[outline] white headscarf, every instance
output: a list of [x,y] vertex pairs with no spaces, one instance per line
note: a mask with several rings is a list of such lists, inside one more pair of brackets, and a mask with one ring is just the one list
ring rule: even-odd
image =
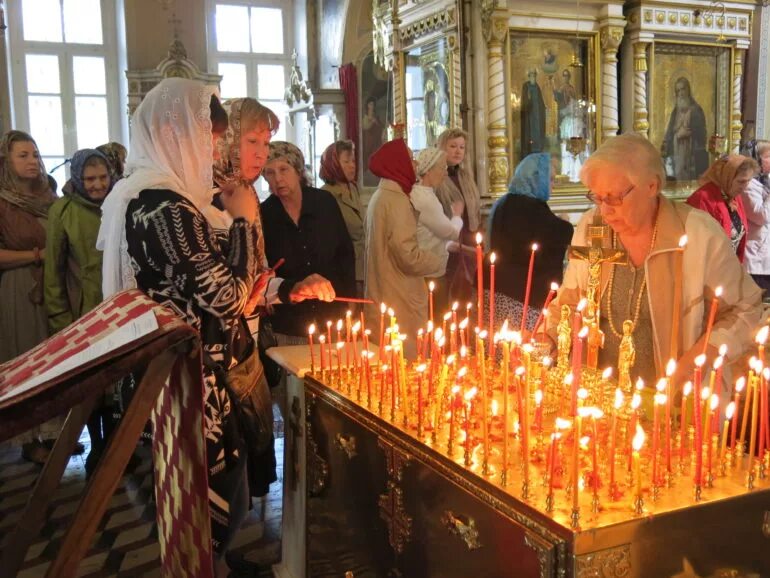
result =
[[132,133],[126,167],[127,177],[119,181],[102,205],[102,222],[97,241],[97,248],[103,251],[103,296],[106,298],[122,290],[137,287],[130,263],[126,235],[126,213],[129,202],[137,198],[143,189],[170,189],[188,199],[202,212],[207,211],[212,201],[212,171],[213,153],[211,132],[210,101],[216,89],[199,81],[177,78],[169,78],[163,80],[147,94],[132,116]]

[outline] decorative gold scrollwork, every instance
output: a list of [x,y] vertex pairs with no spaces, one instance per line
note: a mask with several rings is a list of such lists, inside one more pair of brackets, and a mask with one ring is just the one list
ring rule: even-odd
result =
[[320,456],[318,445],[314,438],[311,422],[312,410],[315,406],[317,399],[315,395],[308,395],[306,399],[307,439],[307,490],[310,496],[319,496],[325,489],[327,484],[329,472],[328,463]]
[[576,563],[576,570],[575,574],[576,578],[616,578],[632,576],[631,551],[630,544],[625,544],[620,546],[578,556],[575,557]]
[[454,535],[459,537],[465,544],[468,550],[474,550],[483,546],[479,540],[479,533],[476,528],[476,524],[473,518],[466,516],[459,516],[447,509],[444,513],[441,519],[442,524]]
[[395,482],[391,480],[388,484],[386,493],[379,496],[379,504],[380,516],[384,521],[388,529],[389,544],[397,554],[402,554],[405,546],[411,538],[412,522],[412,517],[407,514],[404,507],[403,494],[402,489],[397,486]]
[[534,550],[535,550],[537,556],[540,569],[539,578],[546,578],[553,575],[552,564],[551,547],[549,543],[544,541],[531,533],[532,532],[526,532],[524,538],[525,545]]
[[338,432],[335,437],[335,446],[342,451],[347,455],[348,459],[352,459],[357,455],[356,448],[356,437],[351,435],[347,437],[347,438]]

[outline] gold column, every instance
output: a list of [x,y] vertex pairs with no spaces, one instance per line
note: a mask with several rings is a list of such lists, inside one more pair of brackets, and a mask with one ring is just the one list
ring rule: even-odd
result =
[[458,38],[456,33],[452,32],[447,35],[447,39],[450,52],[451,74],[450,83],[451,105],[449,127],[462,127],[462,120],[460,107],[461,105],[461,57]]
[[732,104],[731,123],[730,128],[731,132],[730,139],[730,149],[732,153],[739,154],[740,148],[741,133],[743,129],[741,108],[742,96],[742,84],[744,49],[736,48],[734,52],[734,63],[732,79],[733,88],[732,95]]
[[496,197],[506,193],[509,175],[508,147],[509,141],[507,134],[506,116],[508,112],[505,85],[503,45],[508,31],[507,24],[507,14],[503,11],[495,11],[488,18],[484,31],[487,42],[488,70],[487,96],[488,104],[487,144],[488,162],[488,192],[490,196]]
[[619,127],[618,84],[617,51],[623,36],[623,27],[608,25],[601,28],[600,33],[600,39],[602,59],[602,138],[606,139],[617,135]]
[[647,97],[647,73],[648,69],[647,54],[647,49],[651,43],[644,41],[638,41],[633,44],[634,52],[634,115],[633,130],[648,138],[649,124],[648,118]]

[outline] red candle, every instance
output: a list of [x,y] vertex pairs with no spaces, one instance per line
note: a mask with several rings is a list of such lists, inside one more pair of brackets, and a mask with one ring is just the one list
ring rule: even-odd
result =
[[322,374],[322,379],[326,367],[325,358],[325,348],[324,346],[326,338],[322,333],[319,337],[320,361],[320,367]]
[[483,259],[482,242],[483,238],[481,233],[476,233],[476,255],[477,277],[477,326],[482,328],[483,298]]
[[494,335],[495,300],[495,266],[496,256],[493,251],[490,255],[490,281],[489,304],[489,335]]
[[[739,405],[739,398],[741,391],[745,388],[746,380],[742,375],[736,382],[734,396],[734,407],[736,412]],[[731,454],[735,451],[737,436],[737,425],[738,421],[737,416],[732,420],[731,429]]]
[[350,361],[351,354],[350,353],[350,348],[352,327],[351,319],[352,313],[349,309],[346,313],[345,322],[346,337],[345,342],[345,350],[346,368],[349,368],[351,364]]
[[435,282],[430,280],[429,285],[429,321],[432,323],[434,320],[434,304],[433,297],[435,286]]
[[695,465],[694,482],[696,486],[700,486],[702,482],[702,427],[701,404],[701,388],[702,380],[701,369],[705,361],[705,355],[700,355],[695,359],[694,382],[693,386],[694,390],[693,406],[694,404],[694,417],[695,435],[693,451],[695,452]]
[[706,353],[714,323],[718,307],[718,302],[719,298],[722,294],[722,287],[718,286],[715,291],[712,301],[705,334],[705,338],[702,353],[704,356]]
[[558,289],[558,283],[552,282],[550,286],[550,289],[542,309],[534,327],[533,332],[533,336],[537,333],[538,329],[542,329],[543,338],[545,335],[545,318],[550,304]]
[[543,395],[543,391],[539,389],[535,391],[534,399],[536,404],[535,417],[535,422],[534,426],[537,433],[542,432],[543,406],[542,408]]
[[666,403],[665,394],[660,393],[660,388],[654,397],[653,422],[652,468],[652,482],[654,486],[659,485],[658,466],[659,433],[659,406]]
[[558,441],[562,434],[558,432],[555,432],[551,434],[550,464],[549,471],[548,479],[549,477],[549,489],[548,491],[549,495],[553,495],[554,483],[554,479],[555,463],[557,460],[558,445]]
[[676,368],[676,363],[672,358],[668,363],[666,367],[665,393],[666,397],[665,429],[666,433],[665,446],[665,454],[667,474],[670,476],[672,475],[672,453],[671,408],[672,403],[671,386],[671,379],[675,372]]
[[371,353],[366,348],[362,353],[362,364],[365,375],[366,380],[367,392],[367,400],[368,408],[371,409],[372,400],[371,379],[371,374],[369,361]]
[[611,420],[609,447],[610,480],[609,487],[610,499],[614,499],[615,493],[615,450],[616,446],[617,414],[622,407],[624,401],[624,397],[620,388],[615,389],[615,398]]
[[[630,425],[628,431],[628,442],[632,444],[631,432],[636,432],[638,423],[638,409],[641,403],[641,395],[637,392],[635,392],[632,397],[631,406],[632,411]],[[631,447],[628,454],[628,471],[631,472],[632,462],[632,456],[633,448]]]
[[[707,437],[707,466],[708,478],[711,479],[712,475],[713,432],[713,421],[709,425],[709,429]],[[718,418],[719,414],[717,410],[719,405],[719,396],[715,393],[710,396],[710,411]]]
[[423,391],[423,374],[426,368],[426,364],[421,364],[416,368],[418,384],[417,385],[418,390],[417,395],[417,432],[418,438],[422,439],[423,433],[424,412]]
[[423,335],[424,331],[421,327],[419,330],[418,328],[417,339],[417,347],[418,361],[419,363],[422,359],[422,355]]
[[338,371],[338,377],[340,388],[342,384],[342,356],[341,351],[344,345],[341,341],[336,344],[337,353]]
[[584,340],[588,333],[588,327],[583,327],[576,335],[576,337],[573,342],[573,369],[572,367],[573,379],[572,390],[573,394],[572,399],[572,415],[575,415],[577,410],[577,391],[580,387],[582,366],[582,345]]
[[332,324],[331,320],[326,322],[327,328],[327,347],[328,359],[329,363],[330,375],[333,371],[333,366],[332,343],[332,335],[331,330]]
[[379,355],[378,360],[380,364],[382,364],[384,355],[384,341],[385,339],[384,320],[386,309],[387,309],[385,303],[381,303],[380,309],[381,313],[380,320],[379,345]]
[[680,414],[680,453],[679,457],[680,467],[684,465],[687,443],[687,397],[693,389],[693,383],[688,381],[684,386],[682,396]]
[[597,419],[603,418],[603,412],[597,408],[591,408],[593,444],[593,486],[594,492],[598,492],[599,486],[598,452],[598,445],[599,441],[598,436]]
[[355,369],[359,371],[359,356],[357,348],[357,337],[361,327],[360,322],[357,321],[352,327],[352,356],[354,361]]
[[311,324],[308,329],[308,338],[310,353],[310,372],[315,374],[314,344],[313,343],[313,335],[316,329],[315,324]]
[[530,297],[531,291],[535,254],[538,248],[538,243],[533,243],[531,247],[531,253],[529,262],[527,279],[524,302],[523,304],[522,317],[520,327],[522,334],[526,326],[526,321]]

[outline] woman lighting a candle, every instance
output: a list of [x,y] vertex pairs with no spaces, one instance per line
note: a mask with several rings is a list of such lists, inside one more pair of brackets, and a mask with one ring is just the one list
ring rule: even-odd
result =
[[[597,211],[609,227],[614,245],[627,252],[627,264],[602,266],[600,289],[602,319],[600,325],[605,341],[600,353],[599,367],[616,366],[623,321],[631,320],[634,326],[633,337],[637,353],[631,379],[641,377],[650,384],[663,374],[670,356],[678,358],[673,391],[679,390],[693,370],[694,358],[704,350],[707,310],[718,285],[723,289],[718,311],[706,349],[708,358],[716,357],[718,345],[726,344],[731,357],[736,360],[743,354],[760,319],[761,291],[742,268],[726,235],[714,219],[686,204],[673,203],[661,195],[665,174],[660,154],[651,143],[639,135],[626,134],[606,140],[583,166],[580,177],[589,190],[588,197],[597,207],[586,212],[577,226],[572,244],[578,246],[589,245],[588,229]],[[567,267],[561,289],[551,305],[548,320],[549,336],[556,343],[556,324],[561,306],[567,304],[574,307],[587,290],[589,262],[572,259]],[[679,240],[685,233],[689,239],[683,251],[679,246]],[[681,331],[673,337],[671,328],[675,318]],[[681,287],[680,300],[674,299],[674,286]]]

